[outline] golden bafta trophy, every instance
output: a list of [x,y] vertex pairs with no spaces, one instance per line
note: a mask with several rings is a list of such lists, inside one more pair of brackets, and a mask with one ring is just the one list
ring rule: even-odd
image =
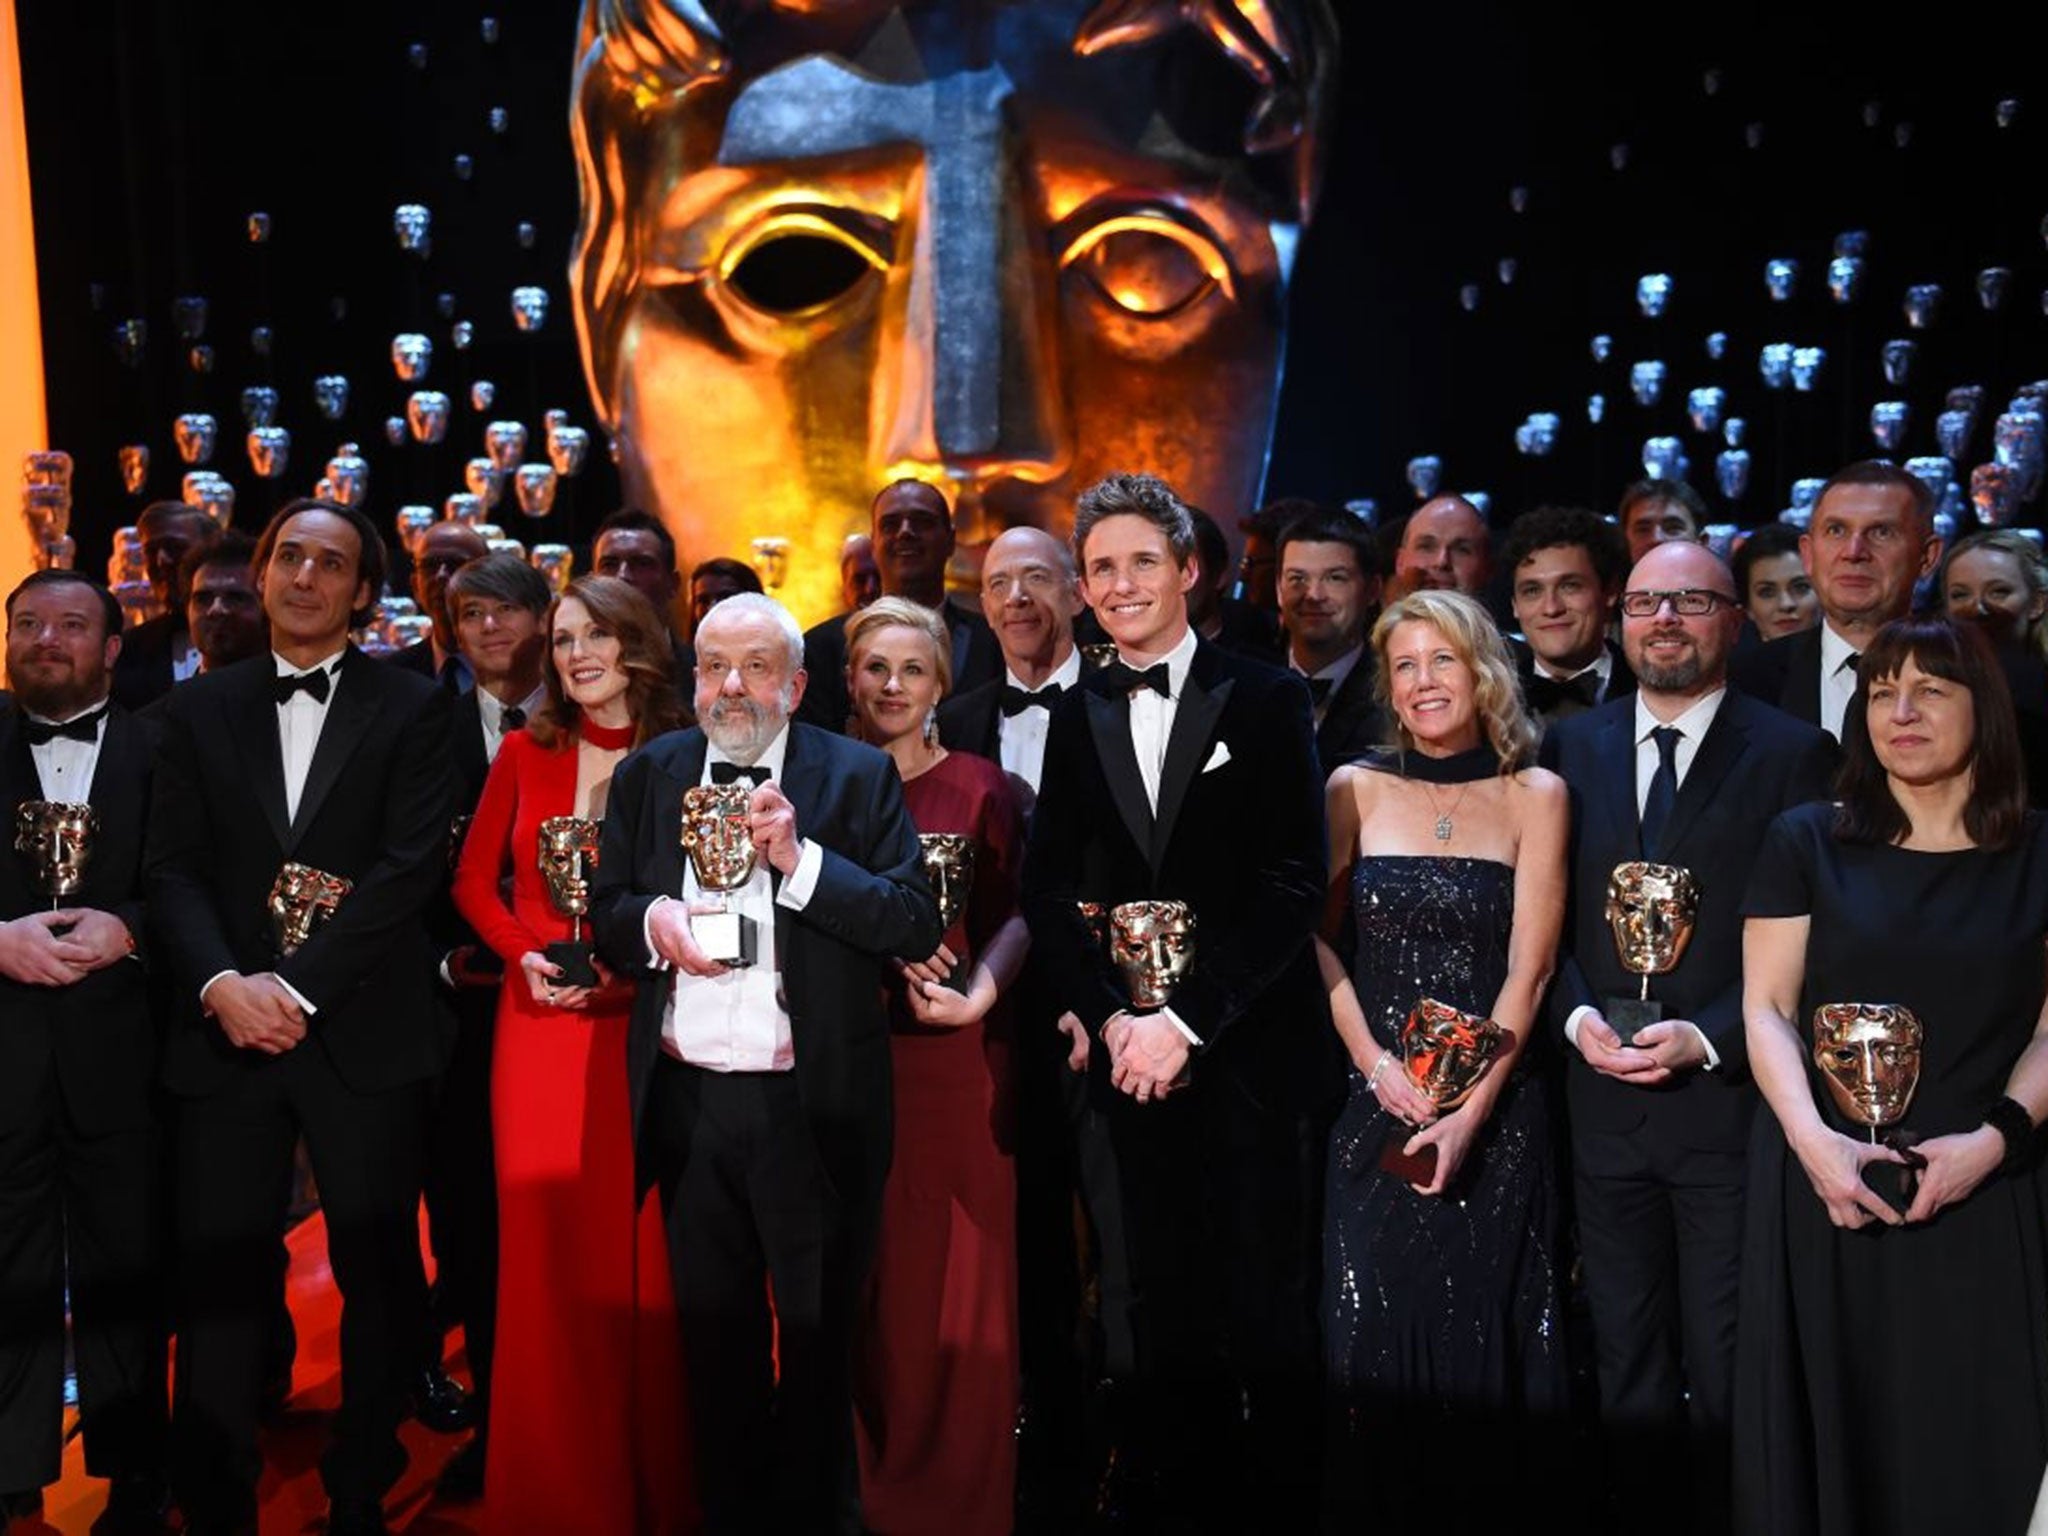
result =
[[1650,977],[1674,971],[1688,948],[1696,927],[1700,893],[1697,878],[1684,867],[1631,860],[1617,865],[1610,876],[1604,909],[1623,968],[1642,977],[1638,997],[1602,997],[1602,1013],[1623,1044],[1631,1044],[1638,1031],[1664,1018],[1662,1003],[1650,997]]
[[753,788],[745,783],[693,786],[684,792],[679,836],[703,897],[720,904],[720,911],[692,914],[689,920],[693,938],[709,958],[734,966],[752,965],[758,958],[759,942],[756,922],[743,914],[723,909],[729,893],[744,886],[753,876],[757,855],[750,828],[749,807]]
[[581,925],[590,905],[589,873],[598,867],[601,824],[594,819],[566,816],[546,817],[539,825],[537,860],[553,907],[571,921],[571,939],[546,944],[546,959],[560,970],[558,981],[568,987],[595,987],[601,981],[592,962],[591,946],[584,940]]
[[97,814],[89,804],[28,799],[17,807],[14,850],[33,864],[36,888],[51,900],[53,911],[81,891],[98,827]]
[[1117,904],[1109,912],[1110,954],[1123,977],[1132,1008],[1147,1012],[1166,1007],[1175,984],[1192,968],[1195,956],[1195,916],[1186,902],[1163,900],[1146,900]]
[[1914,1013],[1902,1005],[1846,1002],[1819,1005],[1813,1013],[1813,1059],[1840,1114],[1851,1122],[1866,1127],[1871,1144],[1888,1146],[1906,1159],[1905,1164],[1873,1163],[1865,1167],[1864,1180],[1896,1209],[1903,1210],[1911,1203],[1924,1160],[1910,1148],[1917,1136],[1897,1127],[1910,1106],[1922,1068],[1924,1026]]
[[[943,931],[949,932],[963,919],[973,885],[977,848],[970,835],[955,833],[919,833],[923,871],[934,894]],[[963,994],[967,990],[968,956],[963,949],[945,983]]]
[[352,881],[294,861],[283,864],[270,891],[267,904],[275,946],[280,956],[288,957],[296,952],[318,927],[322,926],[353,889]]
[[[1408,1079],[1442,1113],[1456,1108],[1471,1094],[1499,1054],[1504,1044],[1504,1031],[1492,1019],[1460,1010],[1433,998],[1420,998],[1401,1028],[1394,1050]],[[1427,1185],[1435,1178],[1436,1154],[1433,1145],[1412,1156],[1403,1149],[1410,1133],[1397,1124],[1381,1153],[1381,1168],[1414,1184]]]

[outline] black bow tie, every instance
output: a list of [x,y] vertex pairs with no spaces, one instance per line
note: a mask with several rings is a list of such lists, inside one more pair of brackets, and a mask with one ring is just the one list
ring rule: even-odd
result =
[[524,727],[528,717],[523,709],[516,705],[504,707],[501,712],[501,734],[508,734]]
[[96,742],[99,723],[107,714],[109,708],[104,705],[99,709],[61,724],[42,721],[29,717],[24,718],[23,726],[26,739],[31,746],[42,746],[62,737],[86,743]]
[[1548,714],[1563,705],[1574,705],[1583,710],[1598,705],[1602,679],[1596,670],[1588,670],[1569,679],[1560,680],[1534,672],[1527,678],[1525,691],[1530,708],[1537,713]]
[[1106,692],[1130,694],[1142,688],[1153,688],[1163,698],[1171,699],[1168,663],[1161,661],[1141,670],[1132,667],[1119,659],[1102,668],[1097,675],[1099,686]]
[[1063,684],[1049,683],[1037,690],[1027,690],[1006,683],[1001,690],[1000,711],[1007,719],[1035,706],[1050,709],[1064,693]]
[[326,668],[317,668],[309,672],[279,675],[274,680],[275,700],[280,707],[288,704],[296,693],[302,690],[318,702],[326,703],[330,690],[330,677]]
[[1318,708],[1322,707],[1328,699],[1336,686],[1336,680],[1328,677],[1306,677],[1304,680],[1312,697],[1312,703]]
[[753,785],[758,786],[769,778],[769,770],[763,765],[741,765],[726,761],[715,761],[710,764],[711,779],[714,785],[730,785],[743,778]]

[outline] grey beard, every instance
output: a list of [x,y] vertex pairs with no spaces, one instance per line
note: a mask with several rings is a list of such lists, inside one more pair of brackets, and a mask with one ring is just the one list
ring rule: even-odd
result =
[[1639,682],[1658,692],[1683,693],[1695,688],[1706,671],[1702,660],[1696,652],[1691,658],[1663,668],[1651,666],[1636,669]]

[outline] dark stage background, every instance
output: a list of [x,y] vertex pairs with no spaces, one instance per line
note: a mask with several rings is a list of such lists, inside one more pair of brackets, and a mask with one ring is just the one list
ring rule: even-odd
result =
[[[1958,478],[1990,454],[1990,424],[2016,386],[2048,373],[2048,93],[2013,6],[1894,14],[1841,7],[1538,7],[1506,3],[1382,8],[1342,1],[1346,55],[1340,127],[1321,213],[1303,248],[1269,494],[1375,498],[1389,516],[1412,504],[1402,467],[1413,454],[1441,454],[1446,488],[1490,490],[1497,522],[1542,499],[1611,506],[1650,433],[1680,435],[1719,517],[1752,524],[1784,506],[1790,481],[1870,451],[1869,406],[1881,398],[1908,400],[1913,423],[1897,457],[1931,453],[1944,391],[1983,383],[1987,401]],[[339,441],[359,442],[371,466],[368,505],[384,524],[402,502],[441,503],[494,417],[524,420],[539,459],[542,412],[558,406],[592,429],[562,277],[576,209],[566,122],[574,3],[302,6],[239,0],[37,3],[19,8],[53,443],[75,454],[79,565],[103,571],[111,532],[143,504],[120,487],[116,446],[145,441],[154,455],[146,498],[176,495],[182,469],[170,437],[178,411],[211,410],[222,428],[214,465],[237,484],[241,525],[312,485]],[[389,338],[410,329],[434,338],[431,386],[454,403],[446,444],[389,446],[383,426],[411,389],[393,376]],[[1685,425],[1687,389],[1722,384],[1755,457],[1748,496],[1733,507],[1713,491],[1713,438]],[[513,536],[578,542],[618,495],[599,433],[587,470],[564,486],[550,525],[499,512]],[[282,482],[258,482],[243,451],[239,390],[263,382],[278,388],[293,459]],[[1813,393],[1765,391],[1757,349],[1776,340],[1829,350]],[[1825,272],[1836,234],[1871,232],[1860,298],[1833,303]],[[197,373],[173,322],[173,296],[206,296],[212,371]],[[410,200],[433,208],[433,254],[424,261],[397,248],[391,209]],[[532,336],[513,329],[508,293],[521,282],[547,286],[551,313]],[[1563,418],[1549,457],[1519,456],[1513,429],[1535,409]],[[1931,329],[1908,330],[1900,297],[1915,282],[1941,282],[1947,293]],[[331,424],[316,411],[310,380],[330,372],[352,380],[348,412]],[[1895,336],[1920,342],[1907,387],[1884,383],[1878,349]],[[1629,364],[1661,358],[1670,377],[1654,409],[1631,399]],[[1674,279],[1663,318],[1638,313],[1636,277],[1657,270]],[[2010,291],[1995,314],[1977,302],[1974,274],[1991,264],[2012,268]],[[1762,268],[1779,255],[1802,263],[1794,297],[1771,302]],[[149,327],[140,366],[124,365],[110,338],[130,316]],[[498,387],[488,412],[469,408],[473,379]],[[269,213],[270,240],[251,243],[247,218]],[[1614,337],[1604,365],[1588,351],[1595,332]],[[474,325],[466,352],[451,342],[452,320]],[[1593,392],[1607,397],[1603,424],[1586,420]],[[1704,350],[1712,331],[1729,336],[1721,362]],[[257,325],[273,332],[268,356],[251,346]]]

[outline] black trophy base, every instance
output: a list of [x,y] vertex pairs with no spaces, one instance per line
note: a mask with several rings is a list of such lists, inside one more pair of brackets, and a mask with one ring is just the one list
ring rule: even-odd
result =
[[1905,1156],[1905,1163],[1873,1162],[1864,1166],[1863,1181],[1888,1204],[1902,1214],[1910,1207],[1917,1192],[1919,1175],[1927,1166],[1925,1158],[1911,1149],[1918,1136],[1909,1131],[1895,1130],[1881,1134],[1880,1143]]
[[546,959],[559,969],[558,984],[565,987],[597,987],[601,982],[593,964],[591,946],[586,942],[560,941],[547,944],[545,951]]
[[733,967],[745,967],[757,963],[759,957],[758,926],[753,919],[738,912],[698,913],[690,918],[692,937],[708,958]]
[[1637,1033],[1648,1026],[1661,1021],[1664,1017],[1662,1003],[1655,999],[1629,998],[1605,998],[1602,1002],[1602,1012],[1609,1026],[1624,1045],[1632,1044]]

